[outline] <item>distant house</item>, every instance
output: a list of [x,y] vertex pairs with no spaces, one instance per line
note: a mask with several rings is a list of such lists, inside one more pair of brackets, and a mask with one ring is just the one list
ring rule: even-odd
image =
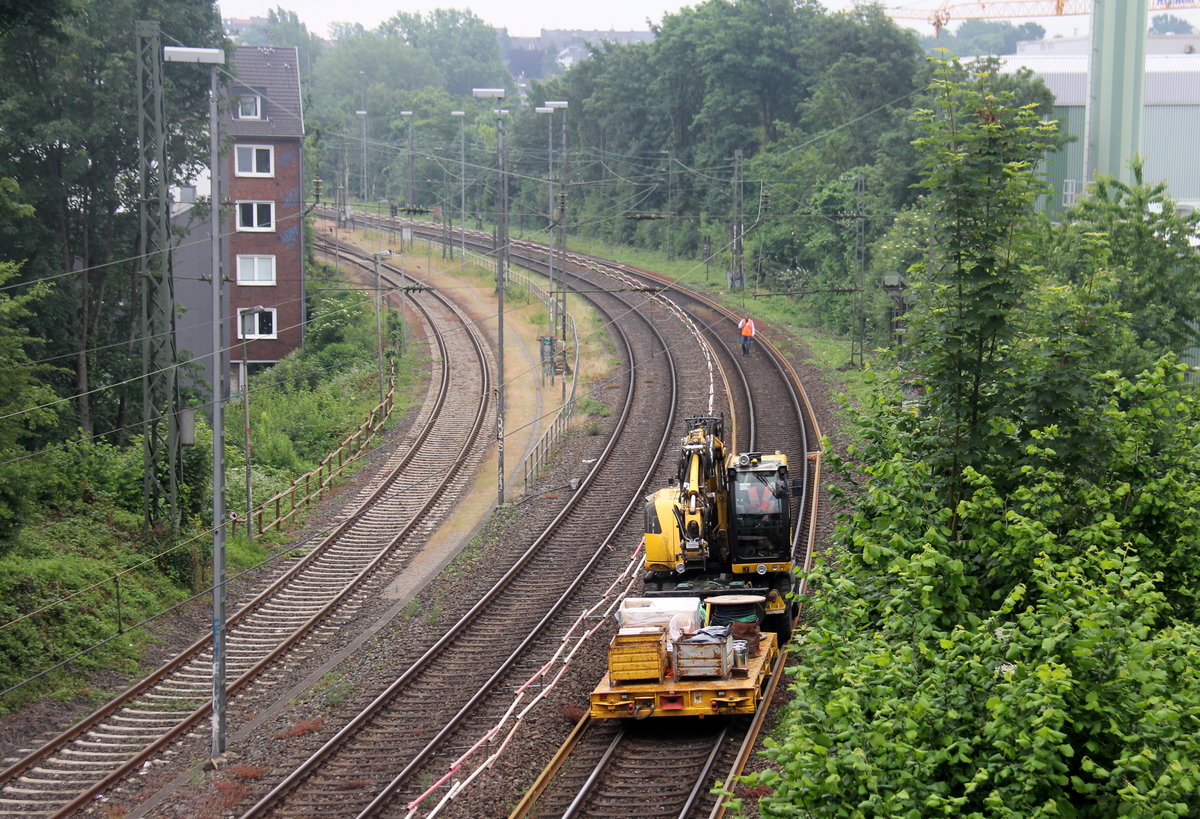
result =
[[648,43],[654,41],[655,33],[650,31],[587,30],[552,30],[542,29],[538,37],[509,36],[506,29],[498,30],[507,67],[514,77],[526,76],[536,79],[543,79],[552,64],[559,70],[565,70],[589,57],[591,53],[590,47],[606,43],[625,44]]

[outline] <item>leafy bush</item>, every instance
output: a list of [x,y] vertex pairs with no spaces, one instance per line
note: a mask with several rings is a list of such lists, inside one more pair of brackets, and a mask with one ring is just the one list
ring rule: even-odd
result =
[[[140,537],[141,516],[115,512],[95,504],[83,507],[73,516],[22,529],[0,563],[0,686],[4,689],[121,631],[178,600],[182,593],[162,576],[154,562],[145,562],[158,548]],[[34,687],[21,689],[0,705],[0,710],[9,710],[38,691],[48,691],[86,671],[98,668],[131,668],[146,634],[133,632],[127,639],[113,640],[74,661],[71,666]],[[47,605],[70,597],[63,605]],[[123,569],[133,570],[114,576]]]

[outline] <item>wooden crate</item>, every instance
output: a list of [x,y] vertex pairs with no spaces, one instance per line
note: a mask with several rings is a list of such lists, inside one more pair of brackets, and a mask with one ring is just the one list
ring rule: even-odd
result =
[[611,641],[608,653],[608,667],[609,677],[612,682],[652,680],[662,682],[667,668],[666,634],[662,628],[656,627],[621,628]]

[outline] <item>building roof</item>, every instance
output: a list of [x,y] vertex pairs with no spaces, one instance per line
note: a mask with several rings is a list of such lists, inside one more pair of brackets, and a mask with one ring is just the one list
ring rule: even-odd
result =
[[229,83],[229,93],[232,100],[246,93],[253,93],[260,97],[261,117],[256,119],[229,118],[225,125],[226,132],[236,137],[304,137],[304,126],[298,67],[298,55],[296,47],[238,46],[233,57],[233,72],[236,78]]
[[[1143,104],[1147,106],[1164,105],[1200,105],[1200,54],[1153,54],[1146,57],[1143,93]],[[1005,70],[1013,71],[1026,66],[1045,82],[1060,106],[1085,106],[1087,98],[1088,55],[1044,55],[1023,53],[1002,58]]]

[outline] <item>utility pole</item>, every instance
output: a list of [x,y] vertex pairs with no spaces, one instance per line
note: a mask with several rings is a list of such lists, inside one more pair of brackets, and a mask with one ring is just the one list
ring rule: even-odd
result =
[[228,397],[227,382],[229,371],[226,348],[220,245],[220,180],[217,66],[225,63],[224,50],[217,48],[165,47],[161,53],[165,61],[208,64],[210,77],[209,105],[210,221],[211,334],[213,370],[211,384],[211,416],[213,435],[212,476],[212,529],[213,533],[212,594],[213,599],[212,640],[212,735],[211,754],[214,760],[222,757],[225,749],[226,719],[226,523],[225,516],[224,403]]
[[674,259],[673,245],[672,240],[672,222],[675,216],[673,206],[673,176],[672,157],[670,148],[662,152],[666,154],[667,172],[667,189],[666,193],[667,227],[667,256],[669,261]]
[[561,401],[566,402],[566,375],[567,361],[566,338],[566,298],[565,277],[567,254],[568,149],[567,110],[570,102],[566,100],[546,101],[548,107],[562,110],[561,137],[561,148],[559,206],[556,216],[558,224],[558,237],[557,248],[561,254],[559,296],[562,346],[561,385]]
[[178,525],[179,394],[175,329],[175,308],[169,250],[169,209],[167,188],[161,40],[159,22],[142,20],[135,23],[137,37],[140,171],[138,258],[141,287],[141,323],[143,376],[144,470],[144,524],[149,530],[165,525],[173,537]]
[[865,206],[865,176],[859,174],[856,178],[856,211],[854,215],[856,220],[856,259],[855,282],[852,305],[852,332],[851,365],[861,368],[864,364],[866,337],[865,296],[866,254],[865,225],[866,221]]
[[368,198],[368,182],[367,127],[367,115],[368,111],[367,98],[367,77],[365,71],[359,71],[361,83],[361,109],[356,112],[361,118],[362,122],[362,176],[361,195],[365,206]]
[[504,334],[505,292],[508,274],[509,251],[507,151],[505,110],[499,109],[497,113],[498,162],[499,182],[499,216],[497,232],[497,290],[498,312],[498,377],[497,400],[498,480],[498,504],[504,504],[505,484],[505,401],[506,395],[504,369]]
[[383,321],[383,299],[380,263],[380,259],[390,257],[393,252],[389,249],[372,253],[374,267],[376,328],[376,339],[380,403],[380,412],[383,413],[386,400],[386,394],[384,370]]
[[465,213],[465,192],[466,188],[465,175],[465,111],[457,110],[451,112],[451,116],[459,118],[460,124],[460,218],[461,258],[460,271],[465,265],[466,252],[465,245],[466,218]]
[[362,165],[362,175],[361,196],[364,206],[368,198],[367,153],[367,111],[364,109],[356,111],[361,120]]
[[734,180],[733,184],[734,216],[731,247],[732,263],[732,269],[730,287],[734,290],[742,290],[745,284],[744,275],[743,237],[744,233],[743,192],[743,153],[742,149],[736,149],[734,157]]
[[[499,108],[495,110],[497,134],[498,200],[498,213],[496,237],[496,267],[498,314],[497,338],[498,342],[497,368],[498,372],[496,433],[498,446],[497,492],[498,504],[504,505],[505,459],[504,417],[505,413],[504,337],[504,298],[508,265],[508,228],[506,119],[507,111]],[[475,98],[495,100],[497,105],[504,98],[505,90],[501,88],[475,88],[472,93]]]
[[411,209],[414,205],[414,145],[413,112],[409,110],[403,110],[399,113],[407,119],[407,177],[405,197],[405,203],[406,209]]

